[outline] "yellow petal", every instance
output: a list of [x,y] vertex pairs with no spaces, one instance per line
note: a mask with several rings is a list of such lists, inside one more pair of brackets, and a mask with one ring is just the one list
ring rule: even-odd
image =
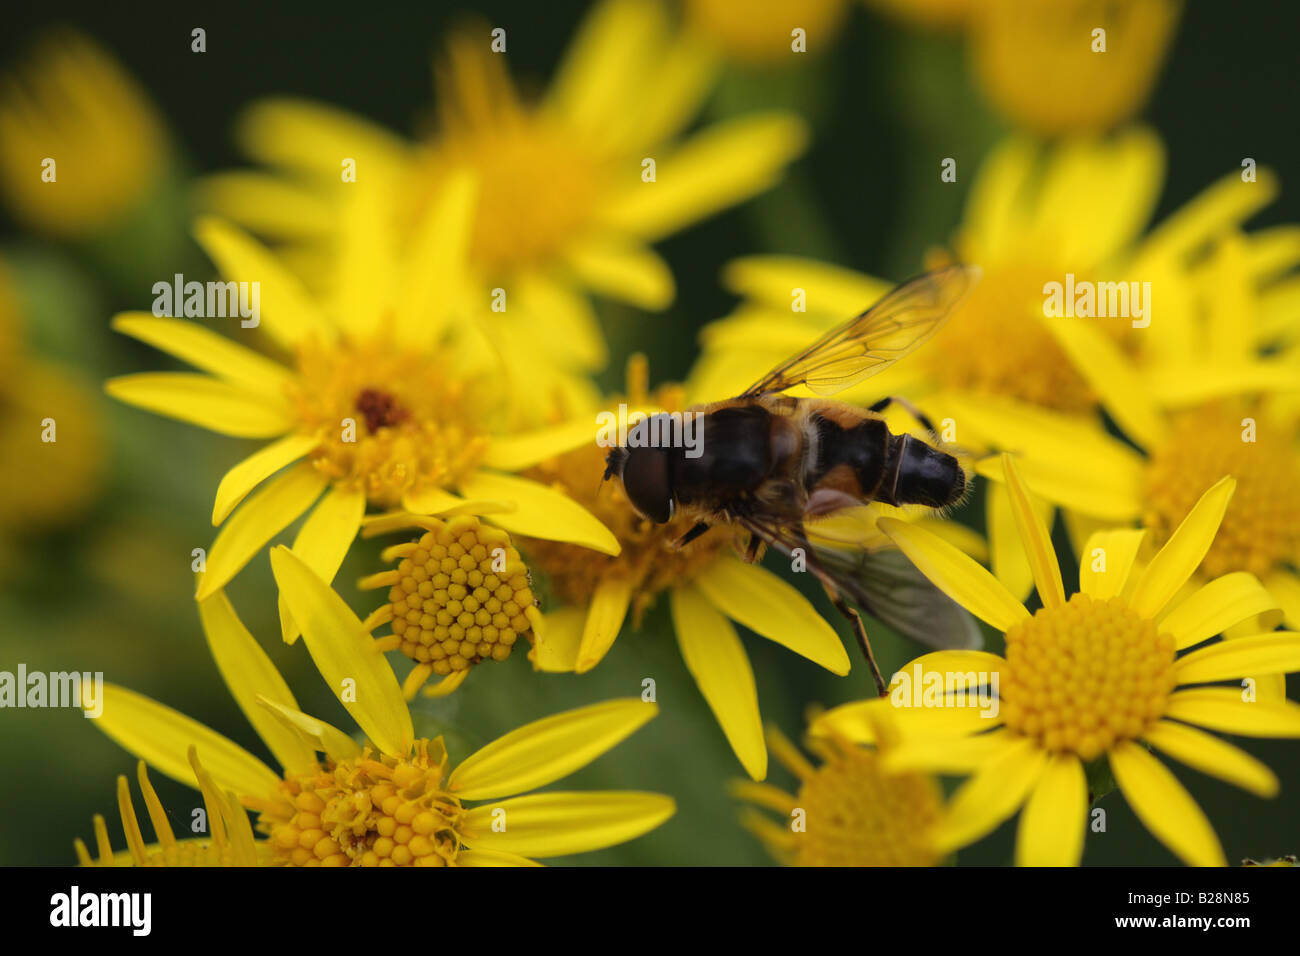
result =
[[195,225],[195,237],[228,281],[260,283],[260,327],[288,348],[309,337],[332,338],[336,330],[312,300],[300,281],[263,245],[235,226],[213,217],[202,217]]
[[1061,753],[1053,755],[1025,805],[1020,818],[1016,843],[1016,866],[1077,866],[1081,860],[1087,821],[1088,789],[1082,764],[1075,754]]
[[1283,610],[1286,623],[1291,628],[1300,629],[1300,576],[1285,569],[1280,569],[1271,573],[1264,581],[1269,593]]
[[[332,582],[359,530],[366,503],[365,493],[359,490],[336,487],[328,491],[308,516],[293,543],[292,550],[326,583]],[[283,641],[290,644],[295,642],[299,633],[282,595],[279,604]]]
[[341,161],[345,158],[356,159],[358,185],[370,177],[397,180],[410,162],[410,150],[400,138],[377,124],[340,109],[290,97],[271,97],[256,102],[239,118],[237,136],[242,148],[250,157],[265,163],[321,176],[337,186],[340,182]]
[[245,389],[270,395],[277,403],[282,399],[284,387],[293,380],[292,373],[282,365],[190,320],[153,316],[146,313],[130,312],[120,314],[113,319],[111,325],[114,330],[151,345],[191,365]]
[[751,777],[756,780],[764,780],[767,770],[767,755],[752,668],[740,640],[730,622],[717,611],[697,588],[687,585],[670,591],[672,620],[683,659],[718,721],[732,748]]
[[362,753],[362,748],[350,737],[326,722],[303,713],[292,706],[271,699],[260,694],[257,699],[260,706],[291,730],[315,741],[317,748],[336,761],[355,758]]
[[1224,477],[1203,494],[1197,503],[1139,577],[1130,600],[1133,610],[1144,618],[1155,618],[1190,578],[1205,556],[1213,542],[1236,486],[1235,479]]
[[112,378],[105,383],[105,391],[118,400],[161,415],[234,437],[265,438],[281,435],[293,428],[294,420],[289,407],[281,400],[273,400],[264,395],[205,375],[169,372],[165,373],[143,373]]
[[413,737],[411,716],[397,680],[385,658],[371,647],[372,639],[360,621],[341,598],[311,570],[305,562],[284,546],[278,546],[271,551],[272,568],[277,584],[302,632],[310,654],[326,683],[373,743],[386,754],[401,756],[409,752]]
[[1039,504],[1031,500],[1020,477],[1013,458],[1009,453],[1004,453],[1002,457],[1005,478],[1012,505],[1012,510],[1043,607],[1050,609],[1066,603],[1060,569],[1051,543],[1049,530],[1044,522]]
[[[1092,517],[1123,523],[1131,522],[1139,516],[1142,508],[1141,461],[1134,455],[1129,463],[1118,469],[1111,469],[1088,457],[1086,451],[1075,449],[1065,453],[1063,457],[1047,458],[1043,449],[1036,449],[1034,458],[1021,458],[1018,464],[1022,479],[1034,493],[1045,500]],[[976,463],[976,473],[996,481],[1003,480],[1000,458],[989,458]]]
[[466,173],[455,173],[445,178],[430,209],[425,213],[413,238],[409,249],[410,261],[398,312],[398,334],[401,341],[421,346],[439,338],[454,306],[461,297],[478,194],[478,181]]
[[231,694],[263,741],[285,770],[296,775],[314,769],[316,762],[312,749],[305,745],[298,733],[288,730],[257,701],[262,697],[296,710],[298,705],[288,686],[266,653],[240,620],[224,591],[219,591],[198,604],[201,623],[210,650]]
[[261,761],[233,742],[171,708],[117,685],[105,684],[103,688],[103,713],[95,722],[98,728],[138,758],[172,778],[189,786],[195,786],[194,773],[188,759],[188,749],[194,745],[201,754],[204,765],[221,786],[243,796],[261,798],[276,794],[281,777]]
[[512,284],[509,316],[516,320],[509,328],[516,345],[525,344],[532,355],[548,356],[553,362],[563,367],[590,370],[602,368],[608,360],[608,350],[600,324],[587,297],[555,276],[534,271],[519,275]]
[[[859,313],[891,291],[893,283],[815,260],[789,256],[762,255],[744,257],[730,261],[723,270],[723,284],[736,295],[756,300],[786,311],[781,322],[788,328],[793,322],[789,313],[792,289],[803,289],[806,294],[808,307],[814,313],[842,318]],[[710,336],[721,330],[721,323],[713,323],[703,341],[711,343]],[[808,332],[800,331],[804,346],[812,337]]]
[[585,418],[529,432],[494,437],[484,460],[485,467],[507,471],[519,471],[577,448],[592,444],[597,437],[598,425],[593,419]]
[[662,258],[646,246],[627,240],[589,238],[567,251],[566,259],[576,275],[589,289],[651,311],[659,311],[670,305],[676,292],[672,273]]
[[[656,794],[631,791],[598,791],[589,793],[553,792],[518,797],[476,807],[466,815],[462,827],[465,842],[473,850],[501,851],[535,857],[550,857],[586,852],[629,841],[659,826],[676,812],[672,798]],[[494,832],[493,819],[501,821]]]
[[583,634],[586,617],[585,609],[565,607],[545,614],[544,638],[539,639],[528,657],[539,671],[565,673],[574,671]]
[[990,730],[999,726],[1000,722],[996,717],[988,717],[979,707],[932,707],[897,705],[894,698],[888,696],[845,704],[827,711],[811,723],[809,733],[813,736],[839,735],[856,742],[865,743],[877,742],[876,722],[880,714],[891,717],[902,739],[907,741],[937,738],[945,741]]
[[205,571],[199,578],[196,599],[203,600],[224,586],[276,535],[305,512],[327,486],[328,479],[308,462],[302,462],[266,484],[246,501],[243,505],[221,528],[210,550]]
[[319,443],[318,439],[310,435],[291,434],[267,445],[232,468],[224,475],[218,487],[214,502],[212,524],[218,527],[255,487],[285,466],[294,462],[314,449]]
[[1100,601],[1120,595],[1124,588],[1146,532],[1142,530],[1122,529],[1095,532],[1089,538],[1080,557],[1080,592]]
[[727,556],[713,562],[696,575],[694,583],[714,607],[753,631],[778,643],[836,674],[845,676],[850,670],[849,658],[838,635],[807,600],[790,584],[763,568]]
[[[986,488],[986,524],[989,540],[991,568],[994,574],[1007,588],[1010,593],[1022,600],[1027,599],[1034,586],[1033,571],[1018,529],[1009,492],[1002,481],[993,481]],[[1049,515],[1053,512],[1049,505]]]
[[974,842],[990,832],[1017,810],[1038,782],[1047,763],[1048,755],[1030,739],[1022,738],[1003,750],[958,788],[933,831],[933,839],[940,850],[950,851]]
[[617,638],[627,613],[631,598],[631,580],[621,576],[607,575],[598,582],[589,604],[574,668],[577,673],[585,673],[597,665],[603,658]]
[[930,581],[951,598],[977,617],[1004,632],[1020,620],[1029,616],[1024,606],[988,571],[949,543],[911,524],[892,518],[880,518],[877,524]]
[[1226,781],[1264,798],[1271,798],[1277,794],[1279,787],[1278,779],[1267,766],[1242,750],[1218,738],[1182,724],[1161,719],[1142,735],[1145,741],[1183,763],[1205,773]]
[[276,240],[310,239],[325,235],[335,226],[335,211],[327,196],[311,188],[276,175],[246,170],[209,174],[196,182],[197,204],[201,209],[209,210],[258,234]]
[[1177,856],[1190,866],[1222,866],[1227,864],[1221,846],[1209,822],[1197,804],[1168,769],[1139,745],[1129,741],[1121,741],[1109,751],[1110,765],[1118,785],[1134,812],[1147,828]]
[[1004,730],[996,730],[990,733],[982,733],[959,737],[905,738],[881,750],[882,767],[892,773],[923,771],[947,774],[972,774],[1014,744],[1020,738]]
[[1158,623],[1158,630],[1174,637],[1176,648],[1180,650],[1198,644],[1250,618],[1277,609],[1277,603],[1255,576],[1246,572],[1232,572],[1207,583],[1181,602]]
[[1171,695],[1165,709],[1165,716],[1231,734],[1260,737],[1300,737],[1300,705],[1288,700],[1280,701],[1256,700],[1248,703],[1243,697],[1244,689],[1226,688],[1202,688],[1180,691]]
[[1052,333],[1076,367],[1098,393],[1107,410],[1124,432],[1143,448],[1150,448],[1159,444],[1166,434],[1166,426],[1138,370],[1115,342],[1095,323],[1084,321],[1048,321],[1043,323]]
[[654,241],[771,187],[779,179],[784,167],[804,150],[807,139],[806,125],[791,113],[752,114],[715,124],[695,136],[657,163],[656,182],[645,183],[636,178],[604,209],[603,220],[608,225],[646,240]]
[[625,698],[582,707],[529,723],[497,739],[461,762],[451,774],[447,785],[462,799],[479,800],[500,798],[544,786],[562,778],[587,765],[620,743],[643,726],[658,713],[658,705],[635,698]]
[[1300,635],[1295,632],[1274,632],[1219,641],[1185,655],[1175,662],[1174,669],[1179,684],[1203,683],[1263,675],[1292,673],[1300,670]]
[[612,533],[587,510],[564,494],[537,482],[516,476],[480,470],[461,483],[461,492],[470,497],[514,502],[518,507],[514,513],[488,515],[488,520],[511,533],[576,544],[610,555],[620,554],[621,546]]

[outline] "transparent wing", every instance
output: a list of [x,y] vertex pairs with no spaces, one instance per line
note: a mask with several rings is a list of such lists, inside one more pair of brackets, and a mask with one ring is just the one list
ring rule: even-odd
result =
[[782,391],[801,384],[821,395],[834,394],[882,371],[929,339],[975,284],[981,273],[977,266],[954,265],[916,278],[894,289],[867,311],[828,333],[805,350],[774,369],[743,393],[743,397]]
[[935,649],[976,649],[983,645],[983,636],[972,615],[932,584],[903,553],[895,549],[836,548],[812,543],[800,530],[774,525],[761,518],[739,518],[740,523],[770,546],[790,557],[796,548],[802,549],[812,571],[814,562],[840,592],[870,616],[907,638]]

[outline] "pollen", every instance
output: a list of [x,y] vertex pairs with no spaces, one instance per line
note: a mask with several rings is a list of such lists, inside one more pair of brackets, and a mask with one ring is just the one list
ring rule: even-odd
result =
[[[665,589],[690,580],[717,557],[735,538],[718,527],[680,549],[674,545],[692,526],[695,520],[684,513],[665,524],[657,524],[639,516],[617,480],[600,482],[608,450],[593,443],[538,465],[528,476],[568,495],[589,510],[616,536],[623,550],[615,557],[600,555],[574,545],[529,538],[520,542],[533,567],[544,573],[558,598],[573,606],[587,606],[599,583],[614,577],[631,582],[631,608],[633,625],[638,627],[645,612]],[[681,411],[684,405],[682,389],[677,385],[660,387],[653,396],[647,396],[644,385],[646,374],[644,360],[637,355],[629,364],[629,396],[610,399],[613,406],[624,400],[632,410],[651,406],[668,411]]]
[[489,275],[543,262],[560,252],[585,230],[594,217],[603,191],[603,164],[597,151],[577,130],[565,128],[551,115],[520,101],[501,56],[490,51],[477,34],[454,38],[437,75],[440,98],[440,137],[428,144],[415,191],[431,194],[450,168],[471,169],[480,185],[470,247],[471,260]]
[[314,773],[285,778],[281,786],[282,800],[271,802],[261,813],[259,828],[269,835],[274,864],[290,866],[453,866],[460,847],[458,828],[464,813],[461,803],[442,788],[448,758],[440,740],[418,740],[410,756],[395,757],[378,753],[368,747],[359,757],[329,762]]
[[540,616],[527,567],[505,532],[486,525],[473,516],[460,516],[446,522],[428,518],[425,532],[418,540],[388,549],[386,556],[399,559],[396,569],[382,576],[383,583],[389,583],[388,602],[376,612],[381,619],[391,619],[392,636],[385,639],[416,663],[420,677],[407,689],[410,694],[432,674],[445,676],[469,669],[484,661],[507,661],[520,637],[532,641],[535,620]]
[[940,814],[942,796],[934,779],[913,773],[891,774],[884,772],[877,752],[845,741],[829,741],[820,747],[824,761],[805,778],[795,797],[796,806],[804,810],[806,830],[788,844],[794,848],[794,863],[803,866],[929,866],[938,862],[938,855],[925,836]]
[[1078,592],[1063,606],[1039,609],[1034,616],[1015,625],[1006,634],[1006,666],[1000,686],[1002,713],[1009,729],[1037,740],[1044,750],[1075,753],[1086,762],[1095,759],[1118,741],[1136,739],[1164,712],[1168,696],[1175,685],[1173,637],[1158,632],[1152,621],[1140,617],[1119,596],[1100,602]]
[[1077,412],[1091,408],[1096,397],[1042,322],[1077,320],[1048,319],[1030,312],[1043,304],[1043,276],[1053,274],[1039,267],[991,266],[969,296],[928,347],[918,352],[913,360],[928,365],[928,372],[951,389],[1009,398],[1060,411]]
[[398,349],[385,333],[365,342],[342,340],[337,344],[310,343],[299,350],[299,376],[292,396],[302,431],[319,434],[323,440],[313,454],[313,465],[339,486],[362,490],[372,504],[384,509],[399,506],[404,494],[453,486],[480,465],[489,441],[479,415],[480,397],[477,384],[448,373],[452,364],[435,354]]
[[1283,434],[1268,421],[1230,414],[1227,408],[1215,404],[1178,415],[1165,441],[1151,451],[1144,482],[1146,508],[1143,519],[1159,544],[1167,540],[1206,489],[1227,474],[1236,480],[1236,489],[1214,541],[1201,564],[1201,571],[1210,578],[1234,571],[1247,571],[1261,578],[1300,552],[1300,499],[1294,491],[1300,484],[1300,458],[1289,431]]

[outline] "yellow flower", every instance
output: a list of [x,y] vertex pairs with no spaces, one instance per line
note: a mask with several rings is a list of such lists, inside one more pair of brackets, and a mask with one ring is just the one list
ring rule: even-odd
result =
[[191,747],[186,755],[194,772],[190,783],[197,782],[204,799],[206,816],[205,829],[210,830],[210,837],[177,840],[161,803],[148,778],[145,761],[139,761],[137,771],[139,784],[156,838],[155,844],[146,844],[138,820],[126,776],[117,777],[117,795],[127,851],[113,853],[104,818],[96,814],[94,821],[98,857],[93,859],[81,839],[74,841],[79,863],[84,866],[254,866],[259,864],[258,848],[247,814],[233,793],[222,793],[199,762],[195,748]]
[[755,0],[741,5],[727,0],[683,0],[683,14],[686,24],[697,36],[701,44],[715,47],[725,56],[744,66],[757,67],[786,66],[799,61],[795,58],[805,55],[792,51],[793,31],[797,28],[803,30],[808,55],[815,55],[828,49],[840,30],[849,10],[849,0],[810,0],[795,6],[781,0]]
[[[273,440],[227,472],[216,491],[212,523],[220,528],[195,595],[202,600],[226,585],[270,539],[310,510],[293,546],[327,581],[333,578],[360,526],[367,505],[425,515],[461,512],[475,507],[465,498],[476,499],[493,522],[511,531],[575,542],[610,554],[618,551],[617,541],[591,515],[551,489],[507,473],[532,463],[519,455],[519,441],[545,455],[557,447],[554,434],[499,439],[500,408],[519,387],[479,337],[477,325],[458,321],[469,184],[462,180],[458,197],[430,221],[434,229],[425,238],[428,260],[397,274],[379,230],[369,234],[378,244],[341,260],[336,295],[316,301],[264,246],[220,220],[201,220],[196,235],[229,281],[259,281],[262,311],[257,327],[294,358],[284,365],[189,320],[130,313],[116,317],[113,328],[163,350],[210,374],[165,372],[130,375],[108,381],[107,392],[128,403],[228,435]],[[291,619],[281,613],[286,641],[296,634]],[[544,362],[532,365],[544,377]]]
[[532,859],[591,851],[633,839],[663,823],[676,809],[668,796],[629,791],[527,793],[581,769],[635,732],[657,714],[657,707],[634,698],[594,704],[529,723],[487,745],[453,767],[441,739],[415,738],[411,716],[393,671],[364,626],[322,579],[289,549],[280,546],[271,553],[276,578],[319,672],[366,736],[363,744],[323,721],[301,712],[290,690],[221,591],[198,605],[207,641],[231,693],[283,770],[280,774],[230,740],[166,706],[115,685],[105,685],[103,713],[95,725],[127,749],[183,784],[192,781],[183,754],[197,746],[218,787],[236,793],[243,804],[259,814],[257,829],[267,835],[272,865],[528,865]]
[[[1032,492],[1063,509],[1076,545],[1098,524],[1140,523],[1150,530],[1153,543],[1163,544],[1202,491],[1223,474],[1232,474],[1238,486],[1219,533],[1200,565],[1199,578],[1246,570],[1262,580],[1284,609],[1288,625],[1300,628],[1300,505],[1293,490],[1300,484],[1300,409],[1295,392],[1300,376],[1300,350],[1286,336],[1300,325],[1292,268],[1300,263],[1300,241],[1292,229],[1280,227],[1249,237],[1231,229],[1207,250],[1195,284],[1161,307],[1150,328],[1134,332],[1135,346],[1125,349],[1087,320],[1060,320],[1056,336],[1129,442],[1113,437],[1098,422],[1074,421],[1014,402],[965,403],[954,414],[979,431],[998,435],[1002,446],[1021,450],[1021,469]],[[989,523],[992,546],[1010,536],[1008,520]],[[987,477],[1000,478],[999,460],[987,458],[976,467]]]
[[252,157],[277,169],[276,174],[237,172],[210,179],[207,202],[223,214],[270,235],[308,243],[326,241],[339,226],[335,207],[342,159],[357,161],[357,183],[371,190],[394,184],[377,214],[407,235],[423,231],[460,171],[470,172],[480,186],[474,201],[469,256],[475,301],[487,303],[490,288],[504,291],[507,304],[502,319],[534,354],[554,354],[557,340],[566,345],[562,357],[592,368],[606,361],[603,339],[583,289],[652,309],[663,309],[675,295],[671,272],[649,244],[769,187],[804,146],[804,124],[793,115],[772,113],[729,120],[679,141],[706,93],[714,70],[693,39],[671,29],[662,5],[652,0],[607,0],[593,8],[573,41],[550,87],[537,103],[519,97],[486,25],[457,32],[436,67],[440,107],[433,132],[413,144],[335,109],[281,98],[253,106],[241,126],[241,140]]
[[903,740],[886,761],[888,767],[974,774],[955,794],[936,829],[939,848],[951,850],[979,839],[1021,808],[1016,862],[1033,865],[1075,865],[1081,860],[1089,797],[1084,766],[1104,756],[1123,795],[1145,826],[1183,861],[1197,865],[1224,865],[1224,855],[1213,829],[1191,796],[1143,744],[1264,798],[1277,794],[1279,781],[1267,767],[1240,749],[1191,725],[1233,734],[1266,737],[1300,737],[1300,706],[1288,701],[1249,700],[1240,686],[1204,686],[1243,677],[1300,671],[1300,633],[1267,633],[1205,644],[1214,635],[1275,605],[1258,580],[1243,571],[1223,576],[1181,600],[1176,597],[1213,543],[1235,486],[1225,477],[1204,494],[1158,554],[1139,572],[1133,562],[1145,531],[1097,531],[1084,551],[1079,592],[1067,599],[1051,541],[1008,455],[1003,464],[1022,540],[1043,607],[1032,615],[996,578],[945,542],[914,526],[884,518],[880,526],[937,586],[1006,636],[1005,657],[978,651],[940,652],[923,656],[912,665],[923,674],[975,674],[997,690],[1001,708],[991,720],[984,709],[959,706],[908,707],[905,699],[883,698],[837,708],[823,716],[816,727],[870,740],[865,714],[884,709],[896,717]]
[[[1050,409],[1071,433],[1100,429],[1102,404],[1125,430],[1141,438],[1145,404],[1125,397],[1142,382],[1097,373],[1092,367],[1130,355],[1146,363],[1189,356],[1159,377],[1174,386],[1252,382],[1259,369],[1243,361],[1228,372],[1217,371],[1192,331],[1201,312],[1213,312],[1215,335],[1233,343],[1251,337],[1231,330],[1247,316],[1233,304],[1241,279],[1225,285],[1223,257],[1201,254],[1237,231],[1240,224],[1277,196],[1277,177],[1262,168],[1253,183],[1232,172],[1150,230],[1145,229],[1161,187],[1163,156],[1159,140],[1149,131],[1135,130],[1107,140],[1069,139],[1047,150],[1022,137],[1012,137],[996,148],[977,171],[953,247],[959,259],[982,267],[983,279],[934,339],[913,357],[841,396],[865,404],[887,395],[906,395],[950,430],[944,437],[968,449],[1025,449],[1050,440],[1050,431],[1026,426],[1014,430],[989,410],[1012,405],[1030,415]],[[703,358],[692,375],[701,395],[734,394],[807,342],[874,302],[891,286],[883,281],[819,262],[785,257],[751,257],[730,264],[726,284],[747,299],[733,315],[705,328]],[[1047,283],[1065,284],[1069,275],[1076,282],[1150,282],[1150,328],[1133,328],[1133,318],[1048,318],[1044,308]],[[1003,490],[994,485],[986,503],[993,569],[1014,592],[1026,594],[1033,580],[1012,535],[1010,504]],[[1240,238],[1244,274],[1258,276],[1298,256],[1294,235],[1277,228]],[[1278,336],[1287,327],[1280,317],[1300,299],[1294,286],[1280,283],[1266,300],[1264,325]],[[1076,456],[1066,440],[1050,443],[1058,468],[1070,468]],[[1192,375],[1185,375],[1193,356],[1204,356]]]
[[1135,116],[1146,103],[1171,41],[1181,10],[1180,0],[1051,0],[986,0],[971,7],[969,52],[973,74],[995,108],[1018,126],[1045,136],[1105,131]]
[[1182,6],[1181,0],[999,0],[869,0],[869,4],[897,17],[932,29],[964,31],[969,67],[982,92],[998,112],[1017,127],[1042,136],[1103,132],[1135,116],[1147,101],[1174,34]]
[[768,747],[800,783],[796,794],[789,794],[770,784],[739,781],[732,786],[733,795],[778,814],[783,821],[779,824],[753,810],[742,819],[780,863],[797,866],[928,866],[940,863],[942,856],[935,848],[930,835],[942,811],[942,790],[930,774],[886,771],[882,758],[896,737],[883,720],[876,721],[876,747],[862,746],[834,733],[808,740],[807,746],[822,762],[814,766],[778,729],[768,728]]
[[442,696],[458,688],[475,665],[487,660],[506,661],[521,636],[534,643],[543,623],[532,589],[530,573],[504,531],[484,526],[476,516],[460,515],[448,521],[399,515],[370,524],[367,533],[413,525],[425,532],[414,541],[391,546],[383,551],[383,560],[399,562],[395,569],[368,576],[359,583],[363,589],[388,588],[387,601],[365,620],[368,630],[390,623],[393,633],[375,644],[382,651],[399,650],[416,664],[403,683],[403,693],[409,701],[434,673],[445,679],[424,692],[429,696]]
[[61,238],[77,238],[98,233],[117,223],[139,206],[146,193],[162,176],[169,161],[169,147],[159,117],[143,92],[110,55],[81,34],[61,33],[41,40],[18,79],[8,78],[0,92],[0,194],[16,220],[29,229]]

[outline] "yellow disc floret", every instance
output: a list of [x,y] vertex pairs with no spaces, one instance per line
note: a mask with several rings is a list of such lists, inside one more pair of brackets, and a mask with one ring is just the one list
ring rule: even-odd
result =
[[390,613],[395,645],[412,660],[441,676],[468,669],[484,660],[506,661],[521,636],[531,640],[535,619],[539,615],[528,569],[506,533],[486,525],[473,516],[460,516],[445,522],[431,518],[424,525],[429,529],[417,541],[388,550],[388,555],[401,558],[397,568],[384,579],[392,582],[388,592],[388,604],[379,610],[386,618]]
[[929,828],[937,819],[941,808],[941,793],[933,778],[915,773],[888,774],[883,770],[878,752],[840,740],[824,749],[825,760],[800,786],[795,801],[806,812],[806,830],[791,842],[796,866],[925,866],[937,863],[938,855],[926,838]]
[[259,827],[270,836],[275,863],[291,866],[440,866],[454,864],[460,845],[457,827],[464,813],[459,800],[442,790],[447,758],[440,740],[417,740],[411,756],[398,758],[367,749],[355,758],[328,762],[315,773],[289,777],[282,783],[283,798],[262,811]]
[[1145,524],[1163,544],[1203,493],[1224,475],[1231,475],[1238,484],[1217,534],[1200,568],[1210,578],[1234,571],[1247,571],[1261,578],[1297,554],[1300,544],[1300,455],[1289,433],[1280,434],[1276,426],[1214,406],[1207,406],[1178,416],[1164,442],[1152,450],[1145,477]]
[[1034,616],[1015,625],[1006,634],[1006,665],[1000,686],[1001,706],[1006,725],[1013,731],[1036,739],[1048,751],[1072,751],[1086,761],[1098,757],[1117,741],[1136,738],[1164,712],[1169,693],[1175,685],[1173,637],[1158,632],[1153,622],[1140,616],[1119,596],[1102,601],[1077,593],[1063,606],[1039,609]]
[[299,350],[299,376],[293,397],[303,431],[321,435],[321,443],[313,454],[313,465],[338,485],[363,490],[370,502],[382,508],[398,506],[406,493],[453,486],[480,464],[489,440],[477,417],[471,383],[448,372],[449,362],[431,354],[396,348],[386,334],[367,341],[351,341],[343,345],[311,343]]

